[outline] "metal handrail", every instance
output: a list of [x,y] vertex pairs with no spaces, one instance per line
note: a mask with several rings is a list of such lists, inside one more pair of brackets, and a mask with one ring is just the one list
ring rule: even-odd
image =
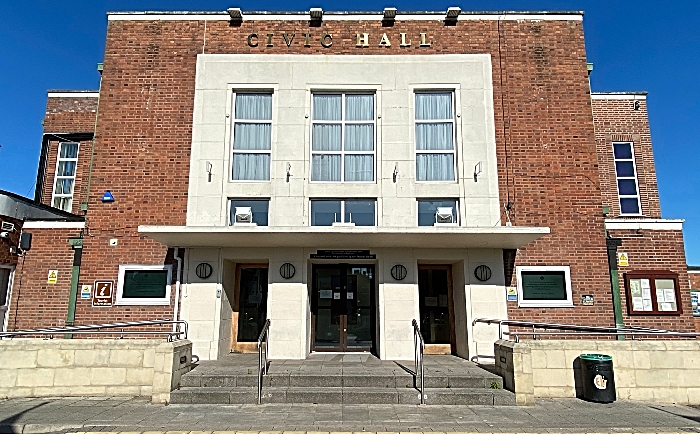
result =
[[424,382],[424,364],[423,360],[425,344],[419,325],[416,319],[412,319],[412,324],[414,333],[414,364],[415,382],[417,388],[418,382],[418,375],[420,371],[420,405],[425,405]]
[[[519,342],[519,336],[532,336],[535,340],[538,335],[542,336],[546,335],[557,336],[597,335],[602,336],[630,336],[633,340],[635,336],[672,336],[694,338],[700,336],[700,333],[671,331],[659,329],[639,327],[629,327],[619,328],[615,327],[587,326],[571,324],[544,323],[513,320],[480,318],[473,320],[472,325],[479,323],[483,323],[488,325],[497,324],[499,328],[499,339],[503,339],[504,335],[515,337],[515,342]],[[531,327],[533,331],[523,332],[512,332],[503,330],[503,326],[527,327]],[[550,330],[564,330],[569,333],[536,331],[537,329]]]
[[[0,332],[0,338],[12,338],[20,336],[33,335],[48,335],[51,340],[55,335],[64,334],[111,334],[109,335],[119,334],[121,340],[126,335],[166,335],[169,342],[179,338],[187,339],[188,333],[188,325],[186,321],[182,320],[177,320],[157,319],[159,320],[137,321],[73,326],[55,327],[32,329],[4,332]],[[181,325],[181,331],[124,331],[124,328],[144,326],[161,325],[166,325],[171,324]],[[98,331],[104,329],[110,329],[117,328],[121,329],[117,331]]]
[[[262,376],[267,375],[268,365],[269,332],[270,323],[270,319],[267,319],[262,329],[257,341],[258,355],[258,380],[257,399],[257,403],[261,405],[262,383]],[[264,366],[263,363],[263,354],[262,345],[263,341],[265,342],[264,361]]]

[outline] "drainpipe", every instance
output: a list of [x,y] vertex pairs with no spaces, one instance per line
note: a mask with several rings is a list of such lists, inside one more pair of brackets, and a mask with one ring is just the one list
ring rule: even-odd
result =
[[[78,285],[82,254],[82,234],[81,237],[70,239],[69,242],[73,247],[74,254],[71,278],[71,282],[68,305],[68,310],[66,322],[66,326],[73,326],[75,322],[75,315],[77,299]],[[65,339],[72,339],[73,335],[71,334],[66,334]]]
[[[179,255],[179,247],[174,247],[174,256],[177,262],[176,282],[175,286],[176,290],[174,304],[174,309],[173,320],[175,321],[179,320],[179,307],[180,295],[181,279],[180,279],[182,267],[182,260]],[[178,324],[173,324],[173,332],[177,332]]]
[[[622,240],[619,238],[606,238],[608,260],[613,302],[615,323],[618,330],[625,327],[623,318],[619,282],[619,274],[617,260],[617,248],[622,245]],[[625,335],[618,335],[617,340],[625,340]]]
[[96,134],[98,121],[99,111],[101,96],[102,74],[103,70],[103,63],[97,63],[97,69],[100,74],[100,78],[97,103],[93,133],[88,177],[87,182],[86,190],[85,203],[81,205],[81,210],[87,215],[91,187],[92,175],[94,162],[96,139]]

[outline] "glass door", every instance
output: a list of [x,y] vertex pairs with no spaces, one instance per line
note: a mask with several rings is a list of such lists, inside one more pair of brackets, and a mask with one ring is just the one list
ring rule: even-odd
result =
[[370,351],[373,346],[374,320],[374,267],[365,265],[314,265],[313,270],[312,312],[313,316],[313,351]]
[[420,328],[425,341],[427,354],[451,354],[455,346],[454,331],[454,323],[451,281],[451,266],[432,265],[430,266],[419,266],[419,290]]
[[268,272],[267,266],[254,264],[250,265],[244,265],[237,266],[237,273],[236,286],[232,309],[232,351],[237,352],[257,352],[257,340],[267,318]]

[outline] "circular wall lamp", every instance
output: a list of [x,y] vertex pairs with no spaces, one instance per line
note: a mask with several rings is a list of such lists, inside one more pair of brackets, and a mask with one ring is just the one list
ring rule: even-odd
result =
[[487,281],[491,278],[492,274],[492,273],[491,269],[487,266],[485,265],[481,265],[475,268],[474,274],[477,279],[482,282]]
[[398,265],[393,266],[391,270],[391,276],[396,280],[401,280],[405,279],[407,275],[407,271],[406,267],[400,264],[396,264]]
[[210,277],[212,275],[213,271],[213,267],[208,263],[201,263],[199,264],[198,264],[195,270],[197,276],[201,279],[206,279]]
[[285,279],[291,279],[295,274],[295,267],[290,263],[285,263],[283,264],[282,264],[279,271],[281,276]]

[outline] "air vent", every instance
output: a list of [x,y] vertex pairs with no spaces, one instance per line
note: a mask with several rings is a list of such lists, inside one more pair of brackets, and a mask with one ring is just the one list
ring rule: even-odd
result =
[[450,224],[454,223],[453,218],[453,207],[438,207],[435,217],[436,217],[436,224]]
[[252,212],[251,207],[235,207],[235,217],[234,224],[253,224],[252,217]]
[[15,226],[13,223],[7,222],[2,222],[1,225],[0,230],[3,231],[11,232],[14,231]]

